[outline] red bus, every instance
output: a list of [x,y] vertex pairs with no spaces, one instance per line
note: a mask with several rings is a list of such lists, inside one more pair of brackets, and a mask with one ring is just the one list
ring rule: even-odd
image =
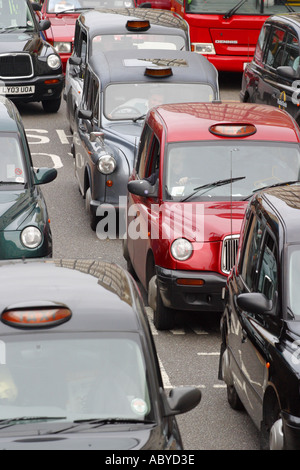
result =
[[171,0],[171,9],[181,15],[189,23],[191,41],[193,50],[204,55],[220,71],[242,72],[246,63],[252,60],[259,33],[264,22],[270,15],[282,13],[300,12],[300,0],[293,0],[288,2],[281,0]]

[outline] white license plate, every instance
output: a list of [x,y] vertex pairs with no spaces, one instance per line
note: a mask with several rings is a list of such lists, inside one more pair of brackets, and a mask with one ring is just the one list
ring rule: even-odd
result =
[[0,86],[0,95],[16,95],[33,94],[35,91],[35,86],[28,86],[24,85],[26,86]]

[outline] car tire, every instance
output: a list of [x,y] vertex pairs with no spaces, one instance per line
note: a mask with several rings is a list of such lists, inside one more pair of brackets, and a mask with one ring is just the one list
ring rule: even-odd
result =
[[50,113],[55,113],[59,110],[61,103],[61,96],[60,98],[52,100],[46,100],[42,101],[42,105],[45,112]]
[[91,191],[90,187],[89,187],[86,192],[85,199],[85,203],[86,209],[89,215],[90,221],[90,225],[93,231],[96,231],[97,223],[98,223],[98,219],[93,211],[92,212],[90,207],[91,199]]
[[227,399],[229,404],[232,409],[237,410],[242,410],[245,408],[244,407],[238,395],[234,386],[235,385],[227,385]]
[[127,271],[131,274],[134,279],[137,279],[137,276],[134,269],[128,252],[127,241],[126,239],[123,239],[122,243],[123,251],[123,256],[126,261],[127,267]]
[[173,328],[174,326],[174,322],[175,310],[173,310],[164,306],[159,289],[158,287],[157,289],[156,300],[156,307],[154,311],[153,318],[154,324],[157,330],[168,330]]

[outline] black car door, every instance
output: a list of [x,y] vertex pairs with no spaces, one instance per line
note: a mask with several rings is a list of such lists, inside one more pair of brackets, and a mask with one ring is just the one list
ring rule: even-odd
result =
[[[264,226],[263,222],[257,219],[257,227],[259,231],[259,237],[261,241],[260,246],[257,252],[258,257],[254,256],[255,262],[255,272],[251,276],[251,281],[253,281],[253,292],[263,293],[265,297],[272,302],[272,313],[268,314],[264,313],[261,314],[250,311],[241,311],[241,339],[240,348],[242,373],[244,381],[244,390],[249,411],[253,418],[257,424],[261,419],[261,413],[265,386],[267,382],[268,372],[269,352],[270,344],[275,342],[271,327],[270,326],[273,322],[273,315],[275,315],[278,300],[277,296],[278,288],[278,267],[277,246],[270,232]],[[255,241],[255,232],[253,238]]]

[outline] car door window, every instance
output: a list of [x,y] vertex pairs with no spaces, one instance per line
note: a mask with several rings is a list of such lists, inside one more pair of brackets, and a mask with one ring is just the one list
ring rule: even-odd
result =
[[274,27],[270,35],[267,50],[268,48],[266,60],[266,64],[271,67],[276,68],[280,65],[282,60],[283,60],[285,47],[284,38],[285,34],[284,30],[280,29],[281,28]]
[[152,138],[153,133],[151,128],[146,124],[141,135],[138,152],[136,170],[138,175],[140,179],[142,179],[146,176],[147,164],[147,159],[149,146]]
[[257,276],[259,257],[261,250],[261,245],[263,233],[263,224],[260,219],[253,215],[250,221],[248,228],[248,234],[247,232],[245,247],[243,255],[242,267],[241,274],[243,279],[250,291],[255,291],[255,284]]
[[267,38],[267,33],[268,33],[270,28],[269,28],[265,25],[264,25],[261,30],[259,35],[255,51],[255,60],[258,64],[262,64],[263,60],[263,56],[265,47],[265,45]]
[[286,47],[284,57],[281,65],[287,66],[291,66],[295,71],[298,69],[299,63],[299,57],[300,53],[299,46],[299,42],[298,38],[294,35],[288,32],[287,36]]
[[277,250],[275,242],[271,235],[267,232],[264,242],[262,258],[258,276],[258,285],[257,290],[262,293],[266,296],[268,300],[273,300],[276,291],[278,290],[277,285],[278,280],[277,265]]

